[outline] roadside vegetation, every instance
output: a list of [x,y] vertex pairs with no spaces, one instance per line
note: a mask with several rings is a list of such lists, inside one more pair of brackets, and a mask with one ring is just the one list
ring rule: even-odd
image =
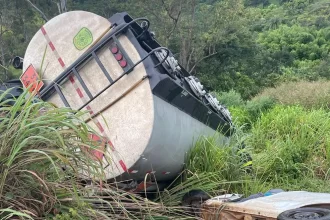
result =
[[[330,81],[329,69],[330,33],[330,0],[157,0],[153,1],[81,0],[67,0],[67,10],[86,10],[107,17],[119,12],[126,11],[135,17],[147,17],[158,41],[171,49],[183,67],[192,74],[198,76],[208,89],[217,91],[218,99],[228,107],[233,117],[237,132],[229,143],[219,144],[216,136],[200,138],[186,157],[185,168],[167,189],[159,193],[151,200],[116,188],[116,184],[106,184],[99,162],[90,157],[87,149],[95,149],[98,145],[89,139],[90,132],[96,132],[78,118],[84,113],[56,107],[48,103],[24,98],[24,94],[16,100],[1,101],[0,106],[0,219],[54,219],[58,220],[81,219],[189,219],[196,218],[186,212],[181,203],[183,195],[194,189],[200,189],[212,196],[224,193],[240,193],[246,196],[276,188],[287,190],[305,190],[319,192],[329,192],[330,168]],[[33,36],[45,22],[44,16],[50,19],[62,12],[56,3],[65,2],[58,0],[50,1],[38,0],[28,1],[0,0],[0,13],[2,18],[0,24],[0,82],[19,77],[21,73],[10,64],[15,55],[24,56],[25,49]],[[42,15],[28,2],[31,2],[42,11]],[[93,187],[86,187],[86,178]],[[0,100],[6,95],[2,93]]]
[[[236,126],[236,133],[230,141],[220,145],[217,140],[218,136],[200,137],[195,146],[187,153],[185,169],[166,190],[157,193],[156,197],[150,200],[128,192],[123,191],[104,181],[102,170],[98,161],[92,159],[86,149],[95,149],[97,144],[90,141],[88,137],[93,130],[78,118],[84,113],[55,107],[48,103],[24,98],[24,94],[16,100],[14,105],[8,101],[0,103],[0,120],[1,138],[0,215],[1,219],[9,219],[14,216],[23,219],[108,219],[190,219],[195,218],[182,207],[182,197],[191,190],[200,189],[212,196],[228,193],[238,193],[248,196],[255,193],[265,192],[273,188],[281,188],[285,190],[305,190],[317,192],[330,192],[328,185],[330,177],[330,112],[320,97],[324,88],[319,86],[314,89],[310,99],[301,99],[299,103],[285,103],[277,101],[288,97],[286,92],[281,93],[286,84],[273,89],[268,89],[252,100],[245,101],[234,91],[219,94],[219,98],[231,109]],[[85,187],[85,179],[90,179],[93,187]],[[316,83],[297,82],[310,88]],[[319,85],[325,82],[315,82]],[[89,172],[82,172],[83,168]],[[270,95],[277,94],[276,98]]]
[[[285,83],[275,88],[268,88],[251,100],[247,101],[240,100],[240,95],[234,91],[227,93],[220,93],[219,98],[230,108],[237,125],[245,131],[242,136],[253,159],[252,162],[253,172],[238,179],[249,179],[244,187],[247,187],[249,193],[255,193],[263,190],[260,189],[280,188],[287,190],[305,190],[319,192],[330,192],[329,188],[330,154],[329,156],[330,144],[330,126],[330,112],[328,106],[330,101],[327,86],[328,82],[321,81],[313,82],[300,81],[295,83]],[[236,192],[243,193],[247,191],[243,189]]]
[[[0,103],[0,215],[0,219],[51,219],[60,220],[83,219],[155,219],[155,217],[170,216],[175,219],[190,218],[188,214],[174,204],[170,206],[145,199],[136,194],[122,191],[117,188],[115,184],[107,184],[99,162],[91,157],[88,151],[97,149],[99,145],[95,142],[91,142],[89,136],[94,131],[79,118],[85,112],[77,112],[63,108],[57,108],[51,104],[35,99],[25,99],[26,94],[22,94],[18,99],[8,99]],[[0,96],[3,101],[9,90]]]

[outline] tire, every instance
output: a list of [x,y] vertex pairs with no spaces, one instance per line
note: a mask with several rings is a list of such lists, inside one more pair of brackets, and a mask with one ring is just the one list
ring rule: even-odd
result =
[[190,214],[198,216],[199,215],[201,211],[201,207],[202,203],[211,198],[208,194],[201,190],[191,190],[183,196],[182,201],[182,206],[184,207],[185,211],[189,212]]
[[[0,94],[1,94],[9,89],[11,89],[10,92],[3,97],[3,100],[0,100],[1,102],[6,100],[9,99],[17,98],[24,92],[22,88],[23,87],[21,82],[19,81],[21,80],[11,80],[0,84]],[[15,101],[11,101],[6,104],[12,105],[11,106],[15,104]]]
[[322,220],[330,220],[330,211],[329,209],[317,208],[300,208],[296,209],[293,209],[282,212],[277,218],[279,220],[298,220],[296,219],[305,220],[315,219]]

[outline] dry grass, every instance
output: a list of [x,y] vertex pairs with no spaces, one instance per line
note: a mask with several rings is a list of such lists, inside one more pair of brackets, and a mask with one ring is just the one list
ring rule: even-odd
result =
[[280,103],[286,105],[297,105],[297,104],[310,109],[311,108],[327,107],[328,109],[330,106],[330,81],[319,81],[313,82],[301,81],[299,82],[291,82],[285,83],[275,88],[267,88],[255,98],[266,96],[271,97],[278,101]]

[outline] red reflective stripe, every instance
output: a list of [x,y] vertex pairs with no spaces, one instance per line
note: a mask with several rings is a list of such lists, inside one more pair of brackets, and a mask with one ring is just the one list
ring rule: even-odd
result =
[[122,161],[124,160],[120,160],[119,163],[124,171],[126,172],[127,170],[127,168],[124,162]]
[[89,111],[90,115],[93,115],[94,113],[90,106],[88,106],[90,105],[86,106],[86,109]]
[[[142,182],[139,184],[138,185],[134,190],[131,191],[136,192],[142,191],[146,189],[150,186],[154,185],[151,183],[145,182],[147,183],[144,182]],[[146,188],[145,187],[146,185]]]
[[108,140],[108,144],[111,146],[113,146],[113,142],[112,144],[111,140]]
[[69,76],[69,79],[72,84],[76,83],[75,82],[74,77],[73,76]]
[[103,160],[102,159],[104,155],[103,153],[96,150],[92,150],[92,154],[99,160]]
[[80,88],[77,88],[76,90],[80,98],[83,98],[84,97],[82,91],[81,92]]
[[55,47],[52,42],[49,42],[49,45],[52,51],[55,51]]
[[57,52],[54,45],[47,34],[47,33],[44,27],[41,27],[41,30],[47,41],[47,42],[51,48],[51,49],[54,53],[55,57],[59,60],[58,61],[62,67],[63,68],[65,68],[65,66],[64,62]]
[[108,140],[109,147],[110,147],[112,151],[116,151],[115,150],[114,146],[110,140]]
[[104,130],[101,124],[99,123],[101,122],[97,122],[97,124],[96,124],[102,134],[104,131]]
[[41,30],[44,36],[45,34],[46,36],[46,31],[42,25]]
[[61,57],[59,57],[58,60],[60,64],[64,69],[65,65]]

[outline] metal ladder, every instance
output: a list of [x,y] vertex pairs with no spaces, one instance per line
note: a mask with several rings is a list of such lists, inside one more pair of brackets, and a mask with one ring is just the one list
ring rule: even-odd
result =
[[[143,58],[139,61],[135,63],[132,62],[123,46],[121,44],[118,39],[118,35],[123,34],[127,31],[130,26],[138,21],[143,21],[148,23],[147,28],[150,22],[146,19],[142,18],[138,18],[131,21],[131,22],[115,26],[109,27],[114,29],[93,46],[79,58],[70,66],[45,88],[41,90],[40,94],[40,98],[44,100],[48,98],[55,92],[59,95],[62,101],[65,106],[71,108],[71,107],[64,95],[59,85],[69,80],[69,76],[75,76],[81,85],[82,88],[88,97],[88,101],[76,110],[81,110],[105,91],[117,82],[124,76],[128,74],[133,71],[135,67],[146,59],[151,55],[158,51],[163,50],[167,51],[167,56],[155,66],[153,67],[156,68],[160,65],[166,60],[170,53],[168,49],[164,47],[159,47],[151,51]],[[109,84],[97,94],[93,96],[80,75],[79,70],[85,64],[92,59],[96,61],[97,64],[100,68],[108,80]],[[97,54],[103,47],[109,43],[111,45],[109,49],[119,63],[119,65],[123,68],[124,72],[116,79],[112,79],[109,73],[105,68],[103,64],[100,60]],[[136,37],[137,39],[144,33],[142,33]]]

